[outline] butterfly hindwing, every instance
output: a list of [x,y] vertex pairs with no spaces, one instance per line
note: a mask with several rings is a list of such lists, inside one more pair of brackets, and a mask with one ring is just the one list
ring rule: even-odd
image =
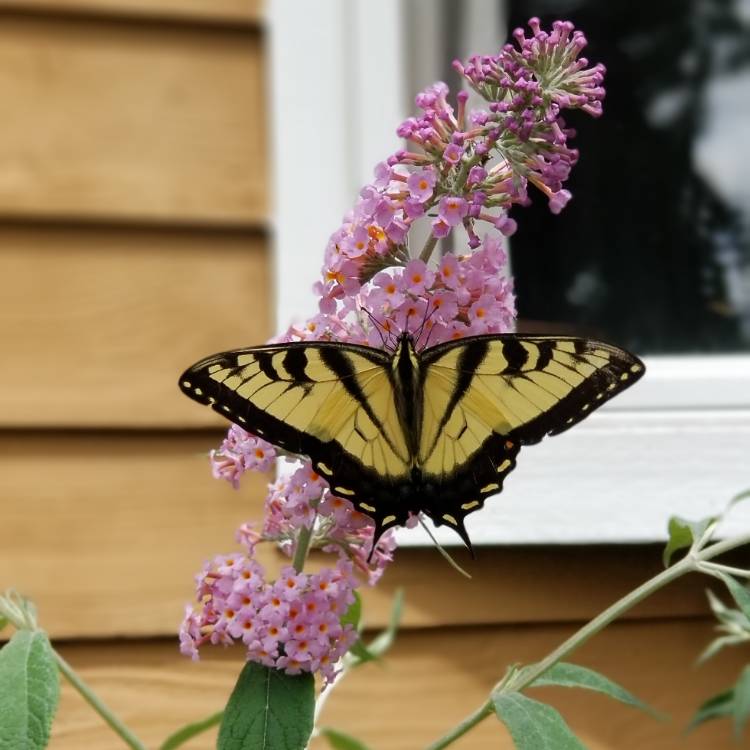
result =
[[[328,482],[335,493],[350,500],[363,512],[384,518],[398,510],[389,494],[375,492],[380,485],[407,478],[408,449],[398,419],[389,371],[390,358],[386,353],[367,347],[329,342],[312,342],[274,345],[231,351],[206,358],[187,370],[180,380],[180,387],[186,395],[211,407],[229,420],[289,452],[309,456],[315,468]],[[397,511],[391,523],[403,523],[406,515]]]

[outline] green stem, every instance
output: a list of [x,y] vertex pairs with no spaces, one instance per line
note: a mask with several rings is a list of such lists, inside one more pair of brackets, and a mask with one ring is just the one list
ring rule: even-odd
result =
[[146,750],[146,746],[141,742],[101,700],[78,675],[58,652],[54,650],[54,655],[61,672],[70,683],[113,730],[133,750]]
[[441,750],[448,746],[494,712],[493,697],[496,691],[511,692],[519,692],[528,686],[555,664],[567,656],[612,622],[634,606],[674,580],[689,572],[700,571],[700,564],[733,549],[750,543],[750,534],[716,543],[704,549],[693,549],[681,560],[643,584],[619,600],[580,629],[572,636],[542,660],[520,671],[508,680],[504,680],[493,688],[487,701],[440,739],[428,746],[427,750]]
[[701,566],[701,571],[711,575],[715,572],[726,573],[726,574],[738,577],[750,578],[750,570],[746,570],[716,563],[706,563]]
[[437,238],[432,235],[430,235],[425,244],[419,256],[419,259],[426,263],[428,263],[432,254],[437,243]]
[[[462,189],[468,177],[469,172],[473,166],[479,163],[483,157],[475,155],[463,163],[454,183],[451,190],[457,193]],[[428,263],[437,243],[437,238],[431,235],[427,240],[418,258],[426,263]]]
[[296,572],[298,573],[302,572],[307,556],[312,536],[312,526],[309,528],[305,526],[302,526],[297,540],[297,544],[292,564]]

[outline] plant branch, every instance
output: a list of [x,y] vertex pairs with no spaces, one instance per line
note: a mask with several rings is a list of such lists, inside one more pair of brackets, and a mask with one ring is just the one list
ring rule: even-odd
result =
[[303,569],[307,556],[312,536],[313,531],[312,526],[308,527],[303,525],[300,529],[292,565],[297,573],[301,573]]
[[60,671],[70,683],[111,728],[133,750],[147,750],[145,746],[130,730],[101,700],[79,676],[58,652],[54,650],[54,655]]
[[425,243],[419,257],[419,259],[426,263],[428,263],[436,245],[438,240],[439,239],[431,234]]
[[508,679],[504,679],[493,688],[487,701],[440,739],[428,746],[428,750],[442,750],[494,712],[493,695],[497,692],[519,692],[530,685],[545,672],[630,609],[669,583],[690,572],[701,571],[701,564],[733,549],[750,543],[750,534],[715,543],[701,550],[697,545],[705,543],[705,538],[700,539],[684,558],[644,583],[616,602],[584,626],[542,660],[517,672]]

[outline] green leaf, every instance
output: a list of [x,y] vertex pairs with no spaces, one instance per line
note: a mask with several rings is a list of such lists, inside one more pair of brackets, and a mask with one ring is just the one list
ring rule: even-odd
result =
[[351,624],[354,629],[358,631],[360,627],[362,608],[362,602],[361,597],[355,589],[354,593],[354,601],[341,618],[341,625]]
[[59,702],[59,675],[53,652],[46,633],[38,630],[18,630],[0,652],[0,748],[9,749],[40,750],[47,746],[51,725]]
[[750,618],[750,590],[743,584],[731,576],[721,571],[716,571],[714,574],[722,580],[726,585],[734,600],[746,617]]
[[706,592],[709,603],[713,613],[722,624],[728,626],[735,632],[737,629],[750,631],[750,619],[741,611],[728,607],[708,588]]
[[371,651],[364,643],[361,639],[357,639],[350,647],[348,653],[351,655],[352,659],[350,666],[355,667],[368,662],[379,660],[379,656]]
[[710,698],[701,705],[686,728],[685,733],[692,731],[699,725],[705,722],[713,719],[732,715],[734,707],[734,689],[729,689]]
[[742,672],[734,687],[734,703],[733,707],[735,736],[738,740],[741,738],[744,727],[750,715],[750,664]]
[[644,711],[655,717],[660,716],[653,708],[613,681],[597,672],[588,668],[570,663],[561,662],[556,664],[533,682],[529,687],[551,686],[578,687],[602,693],[616,700]]
[[389,624],[385,630],[381,631],[367,646],[360,640],[356,641],[350,649],[351,660],[350,667],[358,667],[365,663],[377,660],[392,646],[401,620],[403,601],[403,591],[400,589],[395,592],[391,612]]
[[331,747],[335,750],[369,750],[368,746],[357,739],[340,731],[329,728],[322,728],[319,733],[327,739]]
[[747,642],[747,639],[738,635],[726,635],[717,638],[709,644],[696,660],[696,664],[701,665],[721,651],[724,647],[736,645]]
[[160,750],[173,750],[186,742],[195,736],[215,726],[221,722],[224,712],[220,711],[200,721],[188,724],[171,734],[160,746]]
[[225,709],[217,744],[217,750],[304,750],[312,733],[314,704],[314,679],[312,674],[288,675],[279,670],[268,668],[249,661],[242,671]]
[[728,509],[732,507],[736,504],[750,498],[750,489],[742,492],[733,497],[730,501],[728,505]]
[[1,615],[0,616],[0,631],[1,631],[7,626],[9,622],[7,618]]
[[394,595],[389,623],[386,628],[368,644],[368,650],[377,656],[381,656],[392,646],[399,628],[402,615],[404,596],[402,589],[398,589]]
[[665,568],[669,567],[671,559],[674,553],[679,550],[691,547],[695,541],[701,538],[707,529],[716,519],[713,517],[706,518],[696,522],[690,521],[677,516],[672,516],[669,521],[668,527],[669,539],[663,553],[663,563]]
[[586,750],[585,747],[571,731],[557,710],[548,705],[529,698],[519,693],[496,693],[492,698],[497,716],[508,728],[515,746],[519,750]]

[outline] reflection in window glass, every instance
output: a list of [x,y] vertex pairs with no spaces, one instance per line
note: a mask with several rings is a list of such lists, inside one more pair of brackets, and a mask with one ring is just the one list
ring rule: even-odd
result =
[[599,121],[571,117],[569,124],[577,129],[581,157],[569,184],[575,198],[560,216],[551,216],[543,199],[515,212],[520,227],[511,244],[522,330],[572,331],[605,338],[641,353],[729,352],[750,350],[750,67],[750,0],[661,0],[657,3],[629,0],[517,0],[504,5],[510,29],[524,24],[530,15],[538,15],[547,26],[556,18],[568,18],[586,33],[590,43],[585,53],[593,61],[603,61],[607,68],[605,114]]

